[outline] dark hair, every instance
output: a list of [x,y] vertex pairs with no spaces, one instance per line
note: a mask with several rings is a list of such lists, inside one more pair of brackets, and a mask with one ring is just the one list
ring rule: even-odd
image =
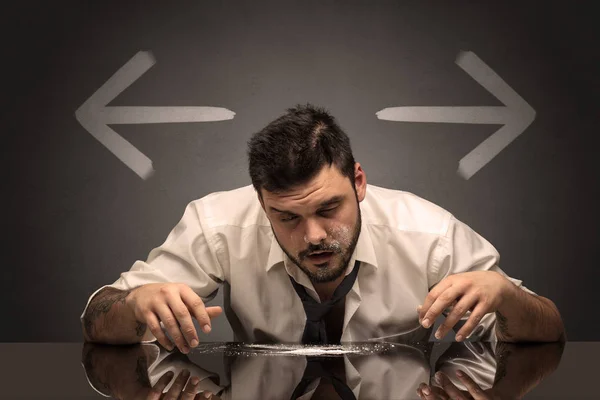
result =
[[349,178],[354,186],[354,160],[348,136],[342,130],[335,120],[325,109],[308,104],[288,109],[286,113],[269,124],[260,131],[254,134],[248,143],[249,171],[253,185],[260,196],[262,188],[271,192],[281,192],[308,181],[316,175],[326,165],[335,165],[343,175]]

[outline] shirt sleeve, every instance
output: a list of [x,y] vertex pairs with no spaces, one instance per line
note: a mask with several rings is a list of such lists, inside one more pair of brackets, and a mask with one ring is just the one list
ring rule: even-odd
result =
[[81,316],[82,320],[92,298],[102,289],[108,287],[124,290],[129,290],[145,284],[154,283],[185,283],[206,302],[215,296],[220,283],[225,279],[223,270],[218,260],[218,254],[223,252],[224,245],[219,239],[219,235],[211,235],[210,229],[203,228],[204,222],[202,216],[202,204],[199,199],[188,204],[181,219],[168,235],[164,243],[150,252],[146,261],[136,261],[129,271],[122,273],[119,278],[112,284],[103,286],[91,295]]
[[[446,234],[441,235],[434,252],[432,263],[428,272],[428,284],[430,289],[447,276],[458,273],[474,271],[495,271],[501,274],[522,290],[533,295],[537,295],[522,285],[522,281],[508,276],[499,266],[500,256],[494,246],[468,226],[451,215]],[[497,341],[495,333],[496,318],[494,313],[488,313],[482,319],[478,325],[467,339]],[[471,315],[468,311],[454,329],[458,331]],[[449,310],[445,310],[444,315],[448,314]]]

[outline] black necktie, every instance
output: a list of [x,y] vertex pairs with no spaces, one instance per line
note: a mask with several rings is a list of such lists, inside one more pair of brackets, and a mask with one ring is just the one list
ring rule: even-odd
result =
[[328,344],[324,317],[331,311],[335,304],[345,297],[352,287],[356,279],[359,270],[360,262],[356,261],[352,272],[346,276],[335,290],[331,299],[321,303],[312,298],[306,291],[305,287],[298,283],[291,277],[289,277],[297,293],[303,304],[307,319],[305,328],[302,339],[302,344]]
[[342,379],[338,378],[329,368],[332,367],[331,363],[341,362],[343,368],[343,358],[335,357],[319,357],[309,356],[307,359],[307,365],[305,369],[304,375],[292,394],[291,400],[294,400],[303,395],[311,382],[318,378],[324,379],[325,378],[329,378],[336,392],[342,400],[357,400],[353,392]]

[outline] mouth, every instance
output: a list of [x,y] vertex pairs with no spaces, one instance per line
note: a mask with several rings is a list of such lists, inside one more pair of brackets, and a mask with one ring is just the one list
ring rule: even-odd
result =
[[333,256],[333,252],[331,251],[319,251],[311,253],[307,256],[308,260],[314,265],[319,267],[323,267],[327,265],[327,263],[331,258]]

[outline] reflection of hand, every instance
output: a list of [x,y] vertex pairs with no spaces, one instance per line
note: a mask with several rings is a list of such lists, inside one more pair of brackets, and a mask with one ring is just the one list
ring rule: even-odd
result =
[[[513,343],[497,342],[495,348],[489,343],[467,342],[465,343],[453,343],[438,359],[435,366],[436,374],[435,382],[440,388],[429,387],[429,390],[438,396],[429,398],[447,398],[451,393],[458,394],[457,390],[453,382],[460,386],[459,382],[477,395],[462,393],[463,398],[471,396],[477,398],[508,399],[520,399],[539,384],[556,369],[560,361],[565,343],[558,342],[548,343]],[[470,375],[463,377],[458,375],[458,368],[466,369]],[[425,384],[421,384],[419,388],[422,393],[425,389]],[[493,380],[490,372],[495,369]],[[425,394],[422,398],[428,398]]]
[[436,372],[435,379],[439,386],[432,386],[422,383],[417,390],[417,393],[421,399],[431,400],[435,399],[448,400],[465,400],[469,399],[482,400],[490,400],[499,398],[493,394],[493,389],[483,390],[465,373],[459,370],[455,375],[467,389],[467,391],[463,391],[457,388],[448,377],[448,376],[441,372]]
[[205,333],[210,331],[211,319],[221,314],[221,307],[205,307],[204,302],[188,285],[177,283],[156,283],[141,286],[133,290],[126,298],[126,303],[134,312],[137,321],[145,324],[163,347],[172,350],[173,345],[160,326],[161,321],[167,331],[181,352],[186,354],[190,351],[190,347],[198,346],[198,336],[192,321],[192,316],[197,320]]
[[496,311],[499,307],[507,290],[512,283],[499,273],[494,271],[473,271],[450,275],[440,281],[428,294],[423,305],[418,308],[419,320],[425,328],[433,327],[434,322],[448,307],[453,306],[451,311],[446,318],[444,322],[439,328],[435,335],[439,339],[443,338],[450,329],[464,316],[467,311],[472,310],[471,314],[462,328],[457,332],[456,340],[460,341],[469,336],[485,314]]
[[203,397],[200,397],[193,400],[196,400],[200,399],[215,400],[221,400],[221,397],[208,391],[204,391],[206,392],[203,392]]
[[[172,353],[157,365],[163,365],[162,370],[167,369],[152,386],[148,366],[157,358],[153,350],[159,347],[155,345],[116,346],[109,346],[86,343],[83,348],[82,357],[83,364],[90,383],[94,388],[105,395],[117,398],[141,400],[157,400],[170,399],[193,400],[211,398],[199,390],[207,385],[212,389],[219,386],[214,385],[205,372],[179,353]],[[173,381],[168,391],[163,393],[171,381]],[[179,360],[172,359],[179,356]]]
[[175,374],[171,371],[168,371],[159,379],[146,396],[146,400],[156,400],[160,399],[163,394],[164,390]]
[[200,381],[198,377],[194,376],[190,378],[190,373],[187,369],[183,369],[179,374],[167,392],[163,394],[166,387],[173,377],[173,372],[169,371],[162,376],[156,383],[152,389],[147,395],[146,400],[165,400],[170,399],[177,400],[198,400],[207,398],[204,393],[197,393],[197,386]]

